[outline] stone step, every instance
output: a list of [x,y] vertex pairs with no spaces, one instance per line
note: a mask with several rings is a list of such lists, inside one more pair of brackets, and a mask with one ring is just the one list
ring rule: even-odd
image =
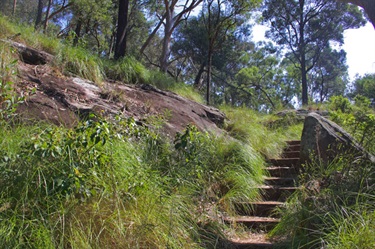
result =
[[297,170],[293,167],[284,167],[275,166],[271,166],[266,168],[266,169],[269,173],[269,176],[278,177],[295,177],[297,174]]
[[284,202],[274,201],[257,201],[259,202],[239,203],[235,203],[236,213],[239,215],[248,215],[262,217],[271,217],[275,218],[279,215],[275,211],[277,207],[281,207],[286,204]]
[[299,158],[300,156],[300,151],[284,151],[282,155],[282,158]]
[[295,144],[297,145],[288,145],[288,147],[283,150],[285,151],[300,151],[301,147],[301,145],[299,144]]
[[266,234],[262,233],[253,233],[249,232],[246,239],[241,238],[237,238],[229,239],[229,243],[234,247],[232,248],[241,249],[270,249],[274,247],[275,246],[274,242],[273,242],[268,239]]
[[288,167],[298,167],[300,163],[300,161],[299,157],[297,158],[285,158],[269,159],[269,163],[273,166]]
[[270,240],[265,233],[255,233],[249,232],[246,239],[241,238],[237,238],[231,239],[228,241],[233,247],[230,248],[241,249],[272,249],[276,248],[281,249],[287,248],[284,241]]
[[268,186],[264,185],[266,186],[260,186],[259,189],[262,195],[265,200],[274,201],[278,201],[283,202],[287,200],[293,192],[294,193],[297,189],[298,191],[299,187],[292,187],[272,186]]
[[268,231],[272,230],[280,221],[280,219],[278,218],[268,217],[248,216],[237,216],[233,217],[227,217],[223,218],[224,222],[234,224],[242,224],[248,228],[251,229],[255,230]]
[[288,140],[290,141],[286,141],[286,142],[288,146],[293,145],[300,145],[301,144],[301,140]]
[[292,177],[274,177],[270,176],[272,177],[265,177],[265,184],[268,185],[272,186],[289,187],[294,187],[296,184],[296,178]]

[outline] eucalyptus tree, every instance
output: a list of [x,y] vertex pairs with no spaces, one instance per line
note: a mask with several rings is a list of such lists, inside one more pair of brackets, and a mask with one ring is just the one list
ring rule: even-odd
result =
[[353,84],[353,89],[351,90],[350,97],[354,98],[357,95],[361,95],[366,97],[370,99],[373,106],[375,105],[375,73],[373,74],[367,74],[356,79]]
[[128,23],[129,7],[130,1],[128,0],[119,0],[118,8],[117,29],[116,36],[115,51],[114,55],[115,59],[118,59],[125,56],[126,48],[126,44],[127,38],[126,40]]
[[288,71],[288,65],[282,59],[281,55],[273,45],[272,43],[259,43],[255,49],[246,56],[246,66],[237,73],[236,80],[237,91],[239,91],[246,96],[247,101],[241,100],[241,104],[243,103],[252,108],[262,111],[271,111],[283,106],[288,105],[292,100],[298,89],[287,77],[292,76],[292,73]]
[[348,83],[348,75],[346,61],[346,54],[344,50],[333,50],[329,47],[326,47],[323,51],[317,62],[315,67],[310,71],[309,77],[311,84],[310,88],[312,99],[321,102],[328,100],[329,97],[337,95],[343,95],[345,90]]
[[[189,81],[197,88],[201,89],[206,88],[206,99],[208,99],[210,93],[218,101],[223,102],[225,97],[225,87],[231,88],[236,74],[242,67],[242,56],[247,52],[253,49],[254,45],[248,38],[250,34],[250,28],[247,22],[247,12],[242,15],[230,16],[222,10],[229,6],[220,6],[220,8],[216,5],[209,9],[205,7],[197,16],[193,16],[189,18],[185,25],[181,25],[177,30],[172,47],[172,58],[179,61],[178,66],[185,72],[185,81]],[[207,85],[207,79],[209,75],[213,76],[211,82]],[[210,91],[211,85],[217,89]],[[211,20],[207,19],[210,15]]]
[[257,0],[248,1],[244,0],[234,0],[230,1],[224,0],[207,0],[204,5],[205,11],[202,12],[208,38],[207,65],[206,95],[206,100],[207,104],[210,104],[210,100],[212,75],[212,61],[215,51],[220,48],[223,43],[226,39],[229,32],[242,24],[249,16],[249,12],[262,2]]
[[308,105],[308,74],[316,65],[325,48],[333,41],[339,44],[343,44],[343,31],[352,28],[357,28],[365,24],[365,20],[360,11],[356,6],[338,2],[331,0],[266,0],[264,6],[263,15],[264,21],[270,24],[270,29],[265,36],[270,38],[289,51],[288,57],[292,62],[300,71],[302,91],[302,105]]

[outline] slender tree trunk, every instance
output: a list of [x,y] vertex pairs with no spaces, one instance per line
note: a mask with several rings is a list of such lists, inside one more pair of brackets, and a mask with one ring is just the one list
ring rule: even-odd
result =
[[205,66],[206,66],[206,62],[205,62],[203,63],[202,63],[196,76],[194,82],[194,86],[193,84],[194,88],[195,88],[199,89],[201,85],[202,74],[203,74]]
[[15,16],[17,3],[17,0],[13,0],[13,8],[12,15]]
[[52,0],[48,0],[48,5],[46,13],[46,16],[44,24],[44,28],[43,29],[45,33],[48,25],[48,23],[49,17],[51,8]]
[[170,46],[171,38],[173,30],[174,23],[173,22],[173,8],[169,7],[169,5],[166,5],[166,14],[164,32],[164,36],[162,48],[162,53],[160,59],[160,68],[161,72],[166,73],[168,69],[168,61],[170,53]]
[[308,88],[307,79],[306,50],[306,46],[304,34],[305,27],[304,24],[305,21],[303,15],[303,9],[305,5],[305,1],[303,0],[299,0],[300,8],[300,18],[299,37],[300,41],[299,43],[300,63],[301,68],[300,69],[301,73],[302,89],[302,104],[303,106],[308,105]]
[[116,60],[117,59],[124,57],[126,52],[126,40],[127,32],[128,20],[129,0],[119,0],[118,19],[117,32],[116,39],[115,52],[114,56]]
[[209,48],[208,54],[207,77],[206,97],[206,101],[207,105],[210,105],[210,93],[211,89],[212,67],[212,61],[213,53],[211,49]]
[[152,32],[148,37],[144,44],[142,46],[140,50],[140,54],[141,56],[144,52],[144,51],[146,48],[150,43],[152,39],[155,35],[163,23],[164,19],[165,19],[165,15],[164,15]]
[[44,7],[43,0],[38,0],[37,15],[34,28],[35,28],[36,31],[40,26],[42,22],[42,18],[43,10]]
[[79,16],[77,23],[76,22],[76,27],[74,33],[75,31],[73,42],[73,46],[77,46],[79,41],[80,36],[81,37],[82,24],[82,20]]

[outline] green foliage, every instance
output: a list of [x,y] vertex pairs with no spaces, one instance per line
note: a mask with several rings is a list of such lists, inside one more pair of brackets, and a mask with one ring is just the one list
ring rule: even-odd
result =
[[280,224],[271,233],[272,237],[281,235],[290,237],[290,244],[287,248],[314,248],[318,247],[331,248],[371,248],[374,242],[372,235],[375,231],[372,225],[374,208],[373,204],[374,198],[372,194],[374,190],[373,187],[374,165],[368,162],[355,160],[348,155],[344,157],[340,157],[329,163],[316,162],[312,164],[303,165],[302,173],[299,182],[303,187],[290,198],[285,209],[280,209],[283,218]]
[[25,97],[21,96],[15,91],[14,84],[16,69],[15,71],[17,60],[13,60],[13,50],[3,45],[0,49],[0,110],[0,121],[6,120],[10,120],[16,116],[16,109],[19,104],[23,103]]
[[342,96],[332,96],[334,97],[330,98],[328,108],[333,111],[339,111],[342,113],[348,113],[352,111],[352,105],[348,99]]
[[368,74],[358,78],[354,81],[353,88],[355,88],[351,91],[350,95],[351,97],[355,97],[357,95],[361,95],[366,97],[370,99],[372,104],[374,104],[375,100],[375,74]]
[[51,248],[71,246],[75,247],[116,248],[200,248],[200,244],[213,244],[220,234],[220,224],[215,221],[208,221],[206,211],[198,208],[216,200],[217,206],[213,207],[231,212],[234,202],[254,200],[258,194],[254,186],[262,181],[264,160],[252,147],[241,142],[200,132],[193,126],[188,126],[184,132],[177,134],[173,143],[142,127],[137,126],[134,120],[117,118],[115,123],[105,121],[99,117],[91,116],[87,120],[70,129],[39,124],[31,127],[18,126],[1,128],[0,157],[0,184],[5,187],[0,189],[0,243],[6,247]]
[[344,127],[344,128],[348,130],[350,134],[354,136],[358,142],[370,152],[374,153],[375,149],[374,145],[375,125],[375,113],[371,106],[371,101],[367,98],[363,96],[359,95],[355,97],[355,103],[351,104],[347,98],[340,96],[332,97],[328,106],[331,111],[330,113],[331,119]]

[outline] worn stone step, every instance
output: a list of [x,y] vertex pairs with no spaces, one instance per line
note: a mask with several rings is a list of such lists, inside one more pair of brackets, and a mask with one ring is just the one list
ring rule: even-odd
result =
[[295,144],[297,145],[289,145],[283,150],[286,151],[300,151],[301,147],[301,145],[299,144]]
[[233,238],[228,241],[233,247],[233,248],[240,249],[270,249],[274,247],[275,243],[267,238],[267,235],[263,233],[253,233],[249,232],[244,240],[244,238]]
[[242,224],[248,228],[251,229],[255,230],[268,231],[272,230],[280,221],[280,219],[278,218],[268,217],[248,216],[237,216],[233,217],[226,217],[222,220],[227,223],[231,223]]
[[285,142],[288,143],[286,144],[290,146],[291,145],[300,145],[301,144],[301,140],[289,140]]
[[285,187],[281,186],[268,186],[264,185],[259,187],[260,192],[265,200],[274,201],[278,201],[283,202],[287,200],[290,196],[293,193],[300,188],[298,187],[293,187],[295,186],[289,187],[290,186]]
[[273,186],[288,187],[286,186],[292,187],[296,185],[296,178],[292,177],[276,177],[270,176],[272,177],[265,177],[265,184],[268,185]]
[[269,176],[278,177],[289,177],[293,176],[294,178],[297,174],[297,172],[296,168],[292,167],[286,167],[275,166],[271,166],[266,168],[267,172],[268,170]]
[[282,155],[282,158],[300,158],[300,151],[284,151]]
[[298,167],[300,163],[300,159],[299,157],[297,158],[283,158],[269,159],[269,163],[273,166],[288,167]]
[[257,201],[259,202],[240,203],[236,203],[234,204],[238,215],[248,215],[262,217],[270,217],[277,218],[278,214],[278,213],[274,212],[277,207],[281,207],[286,204],[284,202],[274,201]]
[[233,238],[228,241],[233,247],[231,248],[240,249],[276,249],[274,248],[282,249],[287,248],[285,244],[285,241],[281,240],[270,240],[265,233],[253,233],[249,232],[247,236],[247,238]]

